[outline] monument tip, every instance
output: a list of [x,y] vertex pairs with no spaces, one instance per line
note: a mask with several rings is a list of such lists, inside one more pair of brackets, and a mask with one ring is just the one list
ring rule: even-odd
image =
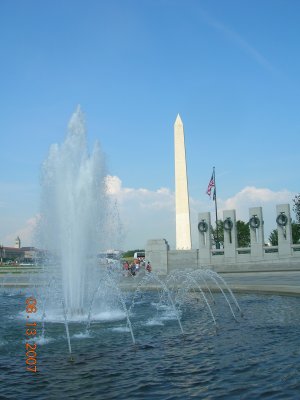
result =
[[183,125],[181,118],[178,112],[175,122],[175,125]]

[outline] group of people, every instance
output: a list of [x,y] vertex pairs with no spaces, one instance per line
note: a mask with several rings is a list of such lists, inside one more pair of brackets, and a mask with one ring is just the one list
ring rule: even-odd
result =
[[140,270],[144,268],[147,273],[150,273],[152,270],[151,264],[148,260],[147,265],[144,259],[139,259],[134,261],[133,261],[130,265],[128,261],[125,261],[123,265],[124,275],[127,276],[135,276]]

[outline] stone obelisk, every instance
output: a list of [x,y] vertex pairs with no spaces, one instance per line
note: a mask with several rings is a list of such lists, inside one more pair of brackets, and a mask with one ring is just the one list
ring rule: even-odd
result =
[[174,136],[175,158],[175,192],[176,214],[176,250],[187,250],[191,249],[191,239],[190,216],[189,205],[188,186],[187,175],[186,160],[184,136],[183,123],[178,113],[174,126]]

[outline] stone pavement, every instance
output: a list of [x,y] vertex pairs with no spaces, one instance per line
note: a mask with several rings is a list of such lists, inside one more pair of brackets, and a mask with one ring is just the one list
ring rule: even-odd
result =
[[276,271],[272,272],[265,272],[223,273],[221,274],[229,286],[231,288],[235,291],[254,292],[275,293],[279,294],[300,295],[300,271]]

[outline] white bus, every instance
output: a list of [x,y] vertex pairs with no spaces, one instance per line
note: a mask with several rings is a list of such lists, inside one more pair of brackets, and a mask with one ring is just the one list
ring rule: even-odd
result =
[[138,251],[134,253],[134,260],[144,260],[145,258],[145,252],[143,251]]

